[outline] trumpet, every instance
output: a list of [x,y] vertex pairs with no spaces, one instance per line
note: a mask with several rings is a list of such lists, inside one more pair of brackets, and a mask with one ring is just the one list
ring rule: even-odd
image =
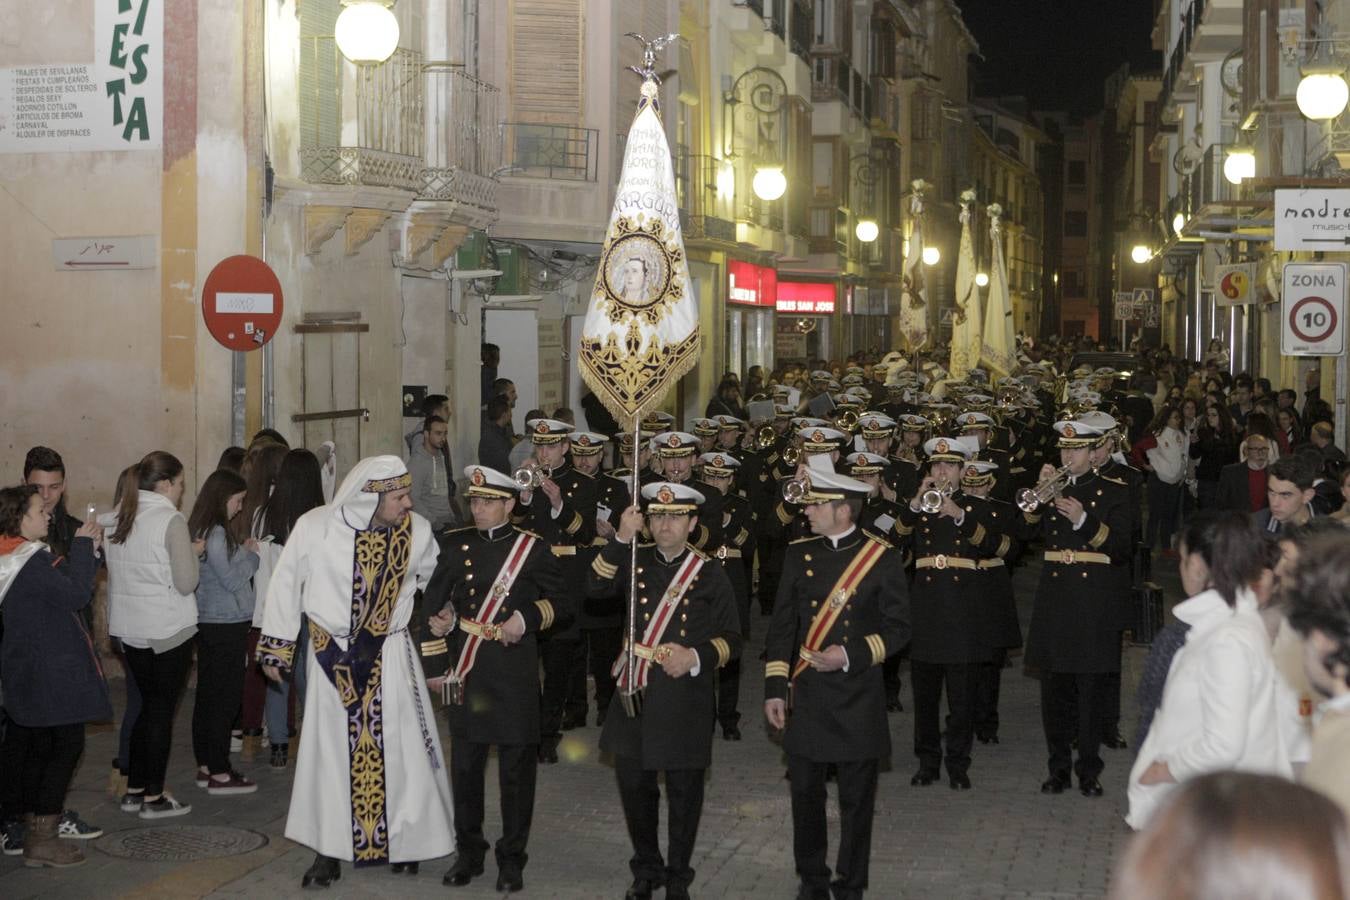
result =
[[755,435],[755,446],[757,449],[764,450],[773,446],[777,439],[777,435],[775,430],[772,425],[764,425],[759,428]]
[[857,429],[859,418],[858,413],[851,409],[845,409],[839,413],[833,418],[838,429],[847,433],[851,433]]
[[799,447],[795,446],[790,446],[785,448],[782,454],[783,461],[787,466],[794,467],[799,463],[801,456],[801,451]]
[[543,481],[551,477],[552,471],[552,466],[521,466],[514,471],[513,480],[521,490],[531,490],[542,485]]
[[784,500],[790,503],[800,503],[812,487],[808,476],[804,475],[784,482],[782,492]]
[[1034,488],[1025,488],[1018,492],[1016,502],[1019,508],[1028,513],[1034,512],[1042,505],[1047,503],[1058,497],[1068,482],[1070,472],[1068,466],[1063,466],[1056,470],[1052,475],[1038,483]]
[[951,497],[956,489],[950,484],[944,484],[926,491],[920,496],[920,509],[924,512],[930,514],[938,512],[947,498]]

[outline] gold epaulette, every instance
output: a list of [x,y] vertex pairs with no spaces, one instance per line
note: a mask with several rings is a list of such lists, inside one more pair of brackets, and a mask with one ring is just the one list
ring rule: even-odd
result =
[[810,541],[820,540],[821,535],[811,535],[809,536],[800,538],[790,541],[790,544],[794,545]]
[[542,536],[532,531],[517,526],[516,530],[520,533],[542,541]]
[[625,481],[631,480],[632,469],[628,468],[617,468],[604,473],[615,480]]
[[883,536],[867,528],[863,528],[862,530],[865,537],[875,542],[880,544],[889,549],[895,549],[895,545],[890,542]]
[[1122,486],[1128,487],[1128,484],[1123,479],[1119,479],[1108,475],[1098,475],[1102,480]]
[[691,544],[686,544],[687,548],[694,554],[701,559],[705,561],[709,560],[710,556],[706,553],[695,547]]

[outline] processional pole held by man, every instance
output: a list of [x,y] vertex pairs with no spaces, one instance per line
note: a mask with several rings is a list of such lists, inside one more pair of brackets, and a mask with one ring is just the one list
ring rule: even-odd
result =
[[[670,388],[697,363],[700,346],[697,299],[689,281],[669,146],[660,115],[656,54],[679,37],[676,33],[649,40],[634,32],[628,35],[643,44],[643,65],[627,67],[642,79],[638,107],[628,135],[621,174],[580,343],[579,366],[584,381],[619,422],[632,422],[634,456],[630,482],[633,504],[640,503],[639,446],[642,417],[659,405]],[[637,644],[637,537],[631,545],[627,636],[619,684],[628,715],[637,716],[641,699],[636,688]]]

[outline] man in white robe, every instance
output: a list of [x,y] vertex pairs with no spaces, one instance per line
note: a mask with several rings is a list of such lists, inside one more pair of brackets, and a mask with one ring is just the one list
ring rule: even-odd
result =
[[452,799],[434,716],[418,654],[408,630],[416,590],[424,586],[435,569],[439,549],[427,520],[411,511],[410,478],[403,462],[394,455],[363,459],[349,472],[330,504],[302,515],[289,537],[268,584],[258,657],[267,676],[275,680],[292,665],[302,612],[308,618],[309,636],[304,725],[285,836],[316,850],[316,857],[301,886],[326,887],[340,877],[339,859],[353,861],[357,867],[392,863],[395,871],[417,872],[417,861],[449,855],[454,849]]

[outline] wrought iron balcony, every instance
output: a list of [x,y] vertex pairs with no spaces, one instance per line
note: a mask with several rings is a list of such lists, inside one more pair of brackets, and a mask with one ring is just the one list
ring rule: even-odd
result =
[[599,133],[597,129],[543,123],[509,122],[503,124],[503,139],[507,164],[516,168],[514,175],[561,180],[593,182],[597,180]]
[[497,180],[494,176],[502,164],[502,144],[499,113],[500,92],[496,87],[467,74],[461,68],[443,63],[430,63],[425,66],[426,134],[424,166],[421,171],[420,197],[429,200],[467,202],[488,209],[496,209]]

